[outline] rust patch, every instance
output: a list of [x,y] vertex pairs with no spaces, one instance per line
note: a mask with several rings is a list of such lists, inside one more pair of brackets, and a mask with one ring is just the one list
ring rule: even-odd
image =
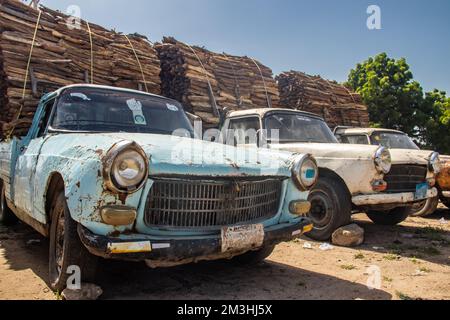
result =
[[118,196],[119,200],[123,203],[121,204],[125,204],[126,202],[126,201],[128,194],[124,193],[120,193]]
[[442,191],[450,191],[450,161],[442,161],[442,169],[439,175],[438,174],[437,182]]
[[77,188],[80,188],[80,184],[81,185],[79,180],[76,184]]
[[101,149],[97,149],[95,152],[97,155],[102,156],[103,156],[104,151]]
[[119,232],[121,231],[116,230],[112,232],[108,235],[111,237],[115,238],[119,237],[121,233]]

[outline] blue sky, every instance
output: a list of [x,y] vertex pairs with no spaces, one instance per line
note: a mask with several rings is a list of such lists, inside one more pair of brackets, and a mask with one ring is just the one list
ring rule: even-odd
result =
[[[340,1],[324,0],[134,0],[41,0],[43,4],[65,12],[69,5],[78,5],[81,9],[82,18],[109,28],[128,33],[138,32],[146,35],[153,41],[160,41],[163,36],[173,36],[182,41],[206,47],[210,50],[254,57],[273,69],[276,74],[290,69],[303,71],[312,74],[319,74],[326,78],[341,81],[346,80],[349,70],[359,62],[384,51],[394,58],[405,57],[410,65],[415,77],[427,91],[436,88],[450,92],[450,0],[430,0],[426,1],[412,0],[344,0]],[[382,29],[370,31],[366,26],[367,8],[371,3],[381,8]]]

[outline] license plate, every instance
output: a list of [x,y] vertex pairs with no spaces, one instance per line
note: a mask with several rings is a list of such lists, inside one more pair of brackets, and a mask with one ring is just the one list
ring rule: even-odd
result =
[[421,200],[426,199],[428,191],[428,183],[421,183],[416,186],[415,199],[416,200]]
[[254,225],[236,226],[222,228],[221,236],[222,244],[222,252],[236,252],[248,250],[254,248],[258,248],[262,246],[264,241],[264,228],[262,224],[258,224]]

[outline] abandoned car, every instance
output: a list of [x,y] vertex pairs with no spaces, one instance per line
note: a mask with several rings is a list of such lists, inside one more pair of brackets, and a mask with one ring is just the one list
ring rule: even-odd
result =
[[[0,143],[1,204],[0,221],[11,224],[17,217],[50,239],[49,271],[51,287],[56,290],[63,289],[69,276],[66,271],[69,266],[79,266],[83,280],[92,278],[97,257],[144,261],[151,267],[164,267],[206,260],[233,258],[243,262],[259,261],[267,257],[278,243],[291,240],[312,229],[312,225],[306,215],[310,208],[308,200],[309,189],[316,183],[319,168],[311,155],[257,150],[256,161],[236,161],[238,148],[191,138],[192,127],[181,105],[174,100],[133,90],[87,85],[72,85],[45,95],[40,102],[27,136]],[[185,131],[186,136],[172,135],[173,130]]]
[[[408,156],[412,159],[416,158],[419,159],[431,157],[437,158],[439,154],[429,151],[421,150],[407,134],[401,131],[378,128],[360,128],[338,127],[334,130],[336,136],[340,142],[344,143],[370,145],[383,146],[391,150],[393,149],[400,153],[404,150],[408,150]],[[436,211],[439,201],[439,196],[436,196],[425,201],[421,201],[414,204],[411,208],[410,214],[414,216],[428,216]],[[438,177],[441,176],[442,185],[436,184],[438,188],[441,198],[445,200],[442,190],[450,190],[445,188],[445,173],[438,173],[442,168],[437,165],[438,161],[434,159],[435,167],[434,172],[439,174]],[[405,177],[405,179],[410,179],[410,177]],[[433,180],[433,184],[437,183]]]
[[[381,146],[339,144],[333,133],[322,118],[310,113],[288,109],[276,109],[272,108],[229,112],[225,118],[222,129],[223,142],[241,145],[265,147],[272,149],[313,154],[319,164],[319,181],[310,192],[309,199],[312,206],[309,216],[313,221],[314,229],[307,235],[317,240],[327,240],[337,228],[350,223],[352,211],[365,212],[372,221],[378,224],[394,225],[405,220],[409,214],[409,207],[418,201],[435,197],[438,191],[433,187],[440,157],[435,154],[424,152],[422,157],[413,156],[408,153],[389,150]],[[258,133],[258,138],[251,140],[246,140],[238,133],[252,130]],[[238,137],[233,142],[229,135]]]

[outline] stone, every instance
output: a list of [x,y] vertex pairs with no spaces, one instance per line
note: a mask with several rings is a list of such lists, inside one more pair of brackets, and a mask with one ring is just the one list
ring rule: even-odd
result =
[[92,300],[96,300],[103,294],[103,290],[98,286],[93,284],[87,283],[82,283],[80,289],[76,290],[67,288],[63,290],[62,295],[62,297],[66,300],[83,300],[87,301]]
[[333,233],[332,238],[332,242],[334,245],[346,247],[355,247],[361,245],[364,241],[364,229],[355,224],[350,224],[352,225],[345,226],[338,229]]

